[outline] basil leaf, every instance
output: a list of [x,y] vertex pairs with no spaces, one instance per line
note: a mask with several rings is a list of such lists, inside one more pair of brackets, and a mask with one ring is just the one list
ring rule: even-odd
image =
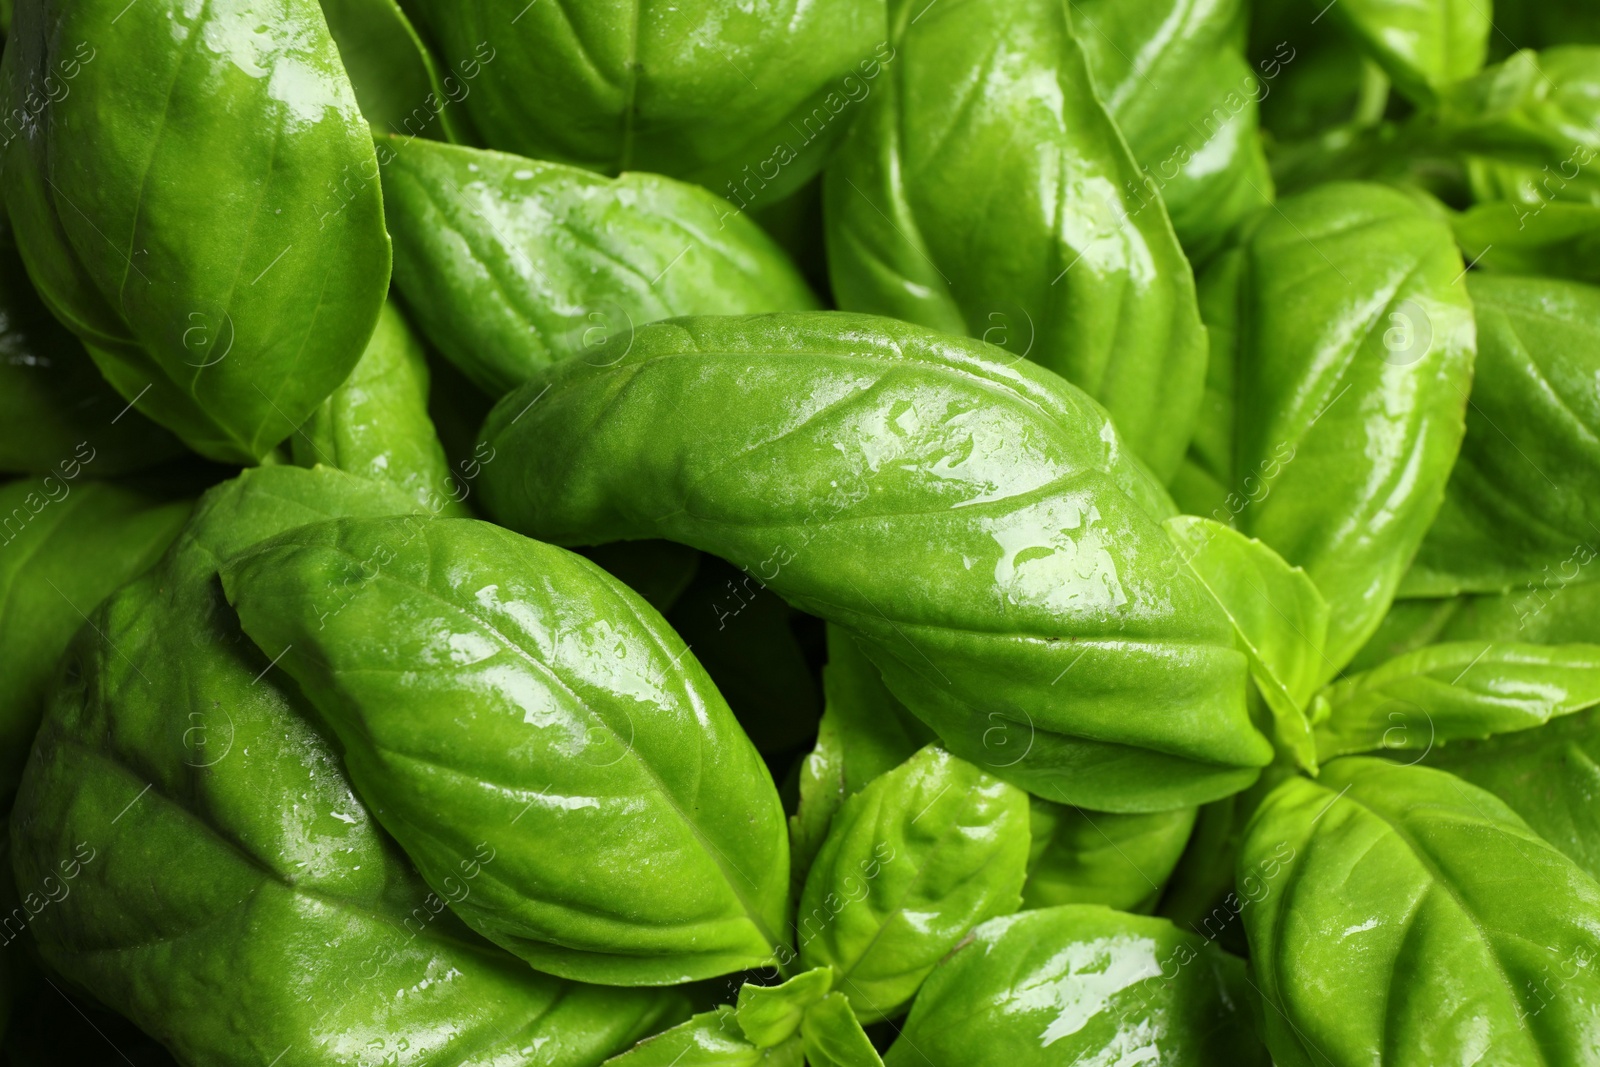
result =
[[1228,615],[1241,648],[1249,658],[1255,686],[1270,709],[1275,724],[1274,737],[1281,751],[1305,768],[1315,771],[1316,754],[1306,710],[1322,676],[1333,673],[1323,652],[1329,623],[1329,606],[1302,569],[1289,567],[1271,548],[1212,520],[1180,515],[1164,523],[1189,568]]
[[379,140],[384,192],[396,245],[396,281],[428,339],[482,389],[498,397],[553,361],[576,355],[594,358],[599,345],[654,320],[685,314],[728,314],[813,308],[817,302],[794,266],[766,234],[722,200],[701,189],[652,174],[632,173],[610,180],[565,165],[425,141],[388,138]]
[[1451,474],[1444,503],[1402,589],[1408,596],[1500,591],[1541,579],[1554,567],[1566,567],[1575,555],[1592,557],[1600,540],[1595,494],[1600,491],[1600,398],[1594,395],[1595,374],[1600,370],[1600,288],[1555,280],[1474,275],[1469,286],[1477,309],[1480,352],[1461,456]]
[[645,327],[599,360],[575,360],[549,368],[502,402],[485,425],[484,440],[499,456],[481,478],[487,509],[500,523],[559,544],[662,536],[725,557],[801,610],[841,625],[859,639],[891,690],[952,752],[1044,797],[1100,810],[1168,810],[1225,795],[1250,783],[1271,752],[1245,712],[1246,665],[1225,615],[1181,565],[1158,521],[1171,513],[1165,495],[1127,454],[1104,412],[1080,392],[1038,367],[994,361],[994,348],[888,320],[837,313],[687,319]]
[[1033,909],[1069,904],[1101,904],[1124,911],[1144,912],[1152,909],[1182,855],[1196,821],[1197,808],[1144,814],[1095,813],[1030,797],[1030,824],[1031,840],[1026,881],[1022,893],[1023,907]]
[[741,1037],[733,1007],[719,1006],[711,1011],[694,1016],[686,1022],[642,1041],[631,1049],[606,1061],[606,1067],[759,1067],[802,1067],[803,1060],[801,1043],[797,1038],[772,1048],[760,1048]]
[[0,673],[7,681],[0,689],[0,804],[10,799],[49,697],[58,662],[71,639],[100,602],[120,586],[148,569],[163,553],[185,521],[192,504],[109,483],[77,482],[53,475],[16,481],[0,487]]
[[1122,914],[1099,906],[1077,905],[1024,912],[985,923],[933,972],[884,1063],[892,1067],[1053,1067],[1057,1064],[1125,1061],[1183,1065],[1266,1065],[1266,1056],[1252,1033],[1245,1005],[1244,964],[1164,920]]
[[1477,73],[1485,64],[1491,27],[1490,6],[1471,0],[1341,0],[1332,14],[1353,33],[1365,51],[1384,68],[1399,90],[1418,103],[1432,103],[1444,89]]
[[1401,656],[1369,671],[1338,681],[1326,691],[1332,714],[1316,728],[1318,749],[1324,759],[1347,753],[1397,749],[1426,751],[1436,744],[1533,728],[1600,702],[1600,645],[1574,644],[1553,646],[1464,641],[1431,645]]
[[1130,448],[1165,482],[1176,471],[1191,433],[1202,388],[1206,349],[1190,270],[1161,202],[1095,92],[1083,50],[1070,29],[1067,6],[1047,0],[1018,0],[998,6],[973,0],[946,0],[932,7],[916,0],[894,0],[889,17],[898,54],[826,171],[825,194],[831,288],[845,309],[876,312],[953,333],[976,335],[1056,371],[1105,405]]
[[520,1056],[537,1046],[550,1064],[586,1067],[682,1014],[676,993],[581,987],[539,974],[474,937],[426,887],[356,797],[313,713],[240,631],[217,582],[217,563],[266,536],[333,514],[395,514],[412,506],[401,490],[334,471],[274,467],[250,472],[207,493],[163,566],[110,596],[75,640],[20,790],[12,820],[18,888],[42,899],[49,879],[71,888],[53,904],[28,903],[34,940],[48,966],[138,1024],[185,1062],[237,1067],[350,1061],[376,1053],[400,1067]]
[[1210,343],[1206,379],[1195,430],[1183,462],[1170,487],[1178,507],[1187,514],[1202,515],[1230,525],[1246,499],[1231,492],[1234,464],[1234,400],[1240,304],[1239,289],[1244,261],[1242,250],[1236,247],[1220,254],[1198,281],[1198,301]]
[[1260,539],[1313,579],[1331,608],[1323,678],[1349,660],[1378,626],[1406,567],[1439,507],[1445,476],[1458,451],[1472,370],[1474,327],[1459,256],[1448,227],[1420,202],[1400,191],[1374,185],[1336,182],[1286,200],[1262,222],[1247,245],[1240,288],[1234,469],[1230,488],[1242,503],[1234,522],[1243,533]]
[[882,1062],[844,995],[836,992],[829,994],[806,1011],[802,1024],[802,1035],[807,1063],[812,1067],[882,1067]]
[[642,599],[583,558],[474,520],[389,520],[319,524],[264,543],[224,567],[223,584],[247,634],[297,680],[341,739],[352,781],[434,890],[475,930],[546,972],[620,985],[674,984],[758,966],[772,958],[784,927],[788,878],[783,812],[767,770],[688,649]]
[[1585,1030],[1600,981],[1585,962],[1600,954],[1600,886],[1490,794],[1447,773],[1372,759],[1346,758],[1326,765],[1317,782],[1292,778],[1267,798],[1248,828],[1239,870],[1241,885],[1259,899],[1243,910],[1254,968],[1264,997],[1267,1044],[1280,1066],[1370,1062],[1375,1049],[1401,1063],[1486,1062],[1513,1064],[1581,1062],[1588,1048]]
[[807,967],[832,966],[836,985],[863,1020],[870,1022],[892,1017],[909,1001],[933,966],[979,922],[1018,909],[1029,848],[1027,797],[1019,791],[931,744],[844,802],[807,878],[796,919],[800,958]]
[[7,114],[34,114],[34,89],[47,77],[71,81],[45,122],[34,122],[4,145],[4,193],[20,251],[48,306],[80,337],[112,386],[206,457],[253,464],[291,433],[354,366],[373,328],[387,289],[390,254],[372,144],[332,38],[314,0],[220,0],[200,6],[168,0],[128,5],[116,0],[49,0],[20,9],[1,72]]
[[459,493],[427,409],[429,376],[423,350],[393,304],[386,305],[364,354],[348,378],[323,401],[291,440],[294,462],[306,467],[320,463],[376,480],[387,480],[401,487],[427,512],[449,516],[465,515],[467,509],[456,499]]
[[1173,228],[1191,256],[1202,261],[1216,251],[1232,229],[1273,199],[1273,185],[1258,130],[1258,102],[1270,92],[1244,57],[1245,4],[1237,0],[1078,0],[1070,9],[1076,38],[1082,47],[1098,93],[1144,174],[1153,182],[1171,218]]
[[747,1038],[758,1047],[769,1048],[788,1040],[798,1033],[807,1011],[828,996],[834,982],[831,968],[823,967],[804,972],[778,986],[760,986],[747,982],[740,987],[736,1012],[737,1022]]
[[1477,268],[1488,272],[1563,278],[1595,285],[1600,282],[1600,208],[1586,204],[1551,202],[1534,211],[1514,203],[1494,202],[1479,205],[1454,218],[1455,235],[1464,255]]
[[448,106],[471,89],[464,67],[461,78],[441,74],[437,64],[396,0],[320,0],[323,12],[364,117],[374,130],[451,141],[467,139],[457,116],[460,109]]
[[1585,547],[1560,565],[1559,572],[1547,569],[1544,579],[1507,594],[1397,601],[1377,633],[1351,665],[1351,671],[1368,670],[1401,655],[1435,643],[1467,641],[1553,645],[1582,644],[1600,634],[1600,582],[1583,580],[1582,569],[1595,559]]
[[798,7],[763,4],[744,7],[709,1],[605,0],[580,6],[510,4],[495,0],[403,0],[445,64],[479,71],[463,104],[487,145],[602,172],[653,171],[703,185],[746,206],[775,204],[814,175],[894,52],[885,39],[883,5],[872,0],[824,0]]

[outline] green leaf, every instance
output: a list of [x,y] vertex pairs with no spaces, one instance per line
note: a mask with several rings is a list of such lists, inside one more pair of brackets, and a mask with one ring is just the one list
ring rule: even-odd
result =
[[806,1012],[801,1026],[806,1059],[810,1067],[883,1067],[882,1061],[852,1009],[850,1002],[843,994],[836,992],[829,994]]
[[1023,907],[1033,909],[1068,904],[1102,904],[1125,912],[1151,911],[1184,851],[1196,820],[1197,808],[1145,814],[1122,814],[1091,812],[1030,797],[1030,824],[1031,840],[1026,881],[1022,893]]
[[1350,666],[1351,671],[1365,671],[1432,643],[1466,641],[1552,645],[1583,644],[1600,634],[1600,581],[1587,581],[1581,569],[1592,560],[1586,552],[1564,562],[1558,570],[1549,567],[1540,582],[1527,581],[1522,589],[1503,594],[1461,596],[1441,599],[1397,600],[1379,630]]
[[528,1047],[540,1047],[549,1064],[586,1067],[682,1015],[676,993],[590,988],[539,974],[473,936],[427,887],[357,798],[312,710],[240,631],[217,582],[217,563],[268,535],[337,514],[396,514],[413,506],[399,489],[334,471],[273,467],[248,473],[207,493],[162,567],[111,595],[76,638],[19,792],[12,823],[18,889],[43,898],[50,877],[71,888],[46,907],[35,900],[29,930],[48,966],[161,1041],[184,1063],[240,1067],[353,1061],[377,1053],[398,1067],[520,1058]]
[[319,0],[364,117],[373,130],[457,142],[465,139],[457,102],[465,98],[479,69],[475,63],[462,62],[458,76],[447,70],[442,76],[437,64],[396,0]]
[[1243,963],[1162,919],[1128,915],[1090,904],[1028,911],[986,923],[936,969],[917,1000],[898,1040],[884,1059],[888,1067],[1054,1067],[1067,1063],[1156,1063],[1178,1067],[1265,1067],[1266,1058],[1250,1028]]
[[1364,50],[1384,68],[1399,90],[1421,105],[1433,102],[1443,90],[1483,69],[1491,29],[1490,4],[1473,0],[1343,0],[1333,8],[1333,15],[1354,34]]
[[879,673],[849,632],[829,623],[826,633],[828,659],[822,673],[826,704],[814,750],[806,756],[799,773],[799,805],[797,814],[790,817],[791,875],[799,888],[831,825],[833,817],[848,796],[860,791],[868,782],[898,766],[934,738],[932,732],[906,709],[885,686]]
[[1206,516],[1228,524],[1244,505],[1244,498],[1230,493],[1234,463],[1234,399],[1238,337],[1239,291],[1244,253],[1237,246],[1219,255],[1198,281],[1198,300],[1209,341],[1206,379],[1196,427],[1182,466],[1170,486],[1178,507],[1186,513]]
[[[618,985],[676,984],[758,966],[773,958],[785,928],[788,849],[781,806],[767,770],[687,647],[644,601],[588,560],[475,520],[406,519],[320,523],[266,542],[224,567],[223,584],[247,634],[299,683],[342,741],[352,782],[430,884],[473,929],[548,973]],[[490,876],[468,885],[480,868]]]
[[1265,1006],[1266,1040],[1279,1067],[1372,1062],[1375,1049],[1393,1064],[1486,1063],[1530,1065],[1584,1061],[1591,1047],[1587,1032],[1600,982],[1591,963],[1600,952],[1600,886],[1490,794],[1447,773],[1372,759],[1348,758],[1326,765],[1317,782],[1291,778],[1266,799],[1248,829],[1239,871],[1241,888],[1255,901],[1243,910],[1254,968]]
[[449,517],[466,515],[463,491],[453,478],[427,409],[429,374],[423,351],[396,306],[387,303],[365,352],[349,377],[324,400],[291,439],[294,462],[305,467],[320,463],[364,477],[393,482],[415,499],[424,511]]
[[1529,729],[1600,702],[1600,644],[1541,645],[1462,641],[1429,645],[1389,661],[1369,671],[1337,681],[1326,691],[1332,714],[1316,729],[1319,754],[1326,759],[1342,754],[1383,750],[1426,751],[1437,744]]
[[104,375],[123,396],[205,456],[233,463],[255,463],[292,432],[355,365],[376,322],[388,285],[390,254],[373,146],[340,57],[315,0],[218,0],[202,5],[160,0],[129,5],[118,0],[47,0],[20,8],[1,73],[6,114],[36,114],[44,77],[71,83],[49,107],[49,119],[6,141],[3,190],[21,254],[48,307],[82,339]]
[[1600,284],[1600,208],[1587,204],[1552,202],[1533,209],[1511,202],[1492,202],[1478,205],[1454,218],[1455,235],[1464,255],[1477,269],[1497,273],[1564,278],[1593,285]]
[[1238,224],[1273,200],[1273,185],[1257,127],[1258,101],[1270,92],[1243,55],[1245,3],[1237,0],[1080,0],[1071,6],[1072,23],[1098,93],[1140,167],[1156,187],[1187,252],[1198,261],[1208,258]]
[[[192,507],[189,500],[173,500],[120,485],[79,480],[60,475],[19,480],[0,487],[0,675],[6,682],[0,689],[0,805],[10,799],[47,703],[61,655],[89,615],[113,590],[150,568],[174,539]],[[74,461],[69,469],[79,475],[89,468]]]
[[1445,477],[1458,451],[1471,376],[1475,331],[1460,258],[1448,226],[1418,199],[1396,190],[1370,184],[1334,183],[1283,201],[1261,223],[1246,246],[1239,290],[1235,452],[1230,489],[1241,503],[1233,522],[1245,534],[1258,538],[1311,577],[1329,604],[1330,616],[1323,680],[1348,661],[1380,623],[1402,575],[1440,504]]
[[814,308],[816,300],[792,263],[763,231],[721,199],[699,188],[652,174],[632,173],[610,180],[573,167],[469,148],[390,137],[378,141],[386,204],[396,245],[396,281],[425,335],[477,385],[497,398],[549,363],[577,355],[592,359],[607,340],[631,337],[635,328],[659,319],[688,314],[729,314]]
[[737,1021],[747,1039],[761,1048],[770,1048],[790,1039],[800,1031],[801,1023],[808,1010],[828,995],[833,983],[833,973],[830,968],[822,967],[801,973],[778,986],[761,986],[748,982],[740,987],[736,1011]]
[[734,1007],[720,1006],[711,1011],[693,1016],[686,1022],[642,1041],[627,1051],[605,1062],[607,1067],[802,1067],[802,1047],[798,1038],[771,1048],[760,1048],[741,1037]]
[[1473,275],[1469,285],[1477,311],[1480,351],[1460,459],[1451,473],[1443,505],[1403,586],[1404,594],[1437,596],[1463,592],[1501,592],[1554,576],[1568,581],[1600,551],[1600,439],[1600,398],[1593,385],[1600,370],[1600,288],[1559,280]]
[[1160,198],[1095,93],[1086,56],[1070,26],[1067,5],[1049,0],[1015,0],[999,6],[975,0],[946,0],[931,7],[917,0],[894,0],[889,15],[897,56],[825,173],[825,198],[831,285],[843,308],[888,315],[944,331],[981,337],[1061,374],[1107,407],[1128,446],[1165,482],[1177,469],[1194,426],[1205,371],[1206,341],[1196,304],[1193,278]]
[[886,40],[882,0],[823,0],[797,7],[733,6],[711,0],[600,0],[583,4],[512,5],[495,0],[403,0],[444,65],[480,64],[462,104],[487,144],[531,158],[551,160],[609,174],[644,170],[699,183],[745,208],[774,205],[816,173],[866,97],[877,89],[883,63],[895,54]]
[[112,478],[181,455],[181,444],[128,405],[102,377],[80,342],[48,312],[34,289],[13,242],[9,223],[0,211],[0,472],[61,474],[88,453],[94,456],[93,475]]
[[856,637],[896,697],[956,755],[1049,799],[1099,810],[1160,811],[1214,799],[1248,785],[1270,757],[1270,745],[1251,724],[1245,704],[1248,665],[1220,608],[1182,566],[1159,521],[1172,513],[1164,493],[1126,452],[1103,410],[1066,382],[1030,363],[998,363],[993,347],[890,320],[838,313],[684,319],[647,326],[600,358],[553,365],[502,401],[485,425],[484,440],[498,455],[480,479],[488,514],[513,529],[562,545],[662,536],[723,557],[799,609],[840,625]]
[[1322,677],[1332,673],[1324,653],[1329,622],[1329,606],[1302,568],[1288,566],[1270,547],[1209,519],[1178,515],[1164,524],[1191,570],[1228,615],[1241,648],[1250,659],[1252,676],[1274,719],[1276,745],[1302,767],[1315,771],[1316,756],[1306,709]]
[[832,966],[836,987],[868,1023],[895,1016],[909,1001],[933,966],[979,922],[1018,909],[1030,844],[1026,795],[931,744],[845,801],[809,873],[795,921],[801,961],[808,967]]

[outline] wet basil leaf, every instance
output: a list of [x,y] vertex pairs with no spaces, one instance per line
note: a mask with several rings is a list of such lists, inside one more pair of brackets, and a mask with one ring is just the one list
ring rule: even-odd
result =
[[825,196],[831,283],[842,308],[885,314],[949,332],[976,335],[1056,371],[1106,406],[1128,445],[1164,482],[1174,474],[1192,432],[1204,376],[1206,348],[1190,270],[1163,206],[1094,90],[1084,51],[1071,31],[1067,6],[1047,0],[1015,0],[997,6],[974,0],[946,0],[931,7],[914,0],[895,0],[889,11],[898,54],[825,174]]
[[1142,467],[1130,459],[1102,409],[1064,381],[1026,362],[1006,366],[992,347],[889,320],[838,313],[687,319],[645,327],[602,358],[554,365],[502,401],[486,424],[484,439],[499,456],[481,478],[487,508],[499,522],[558,544],[663,536],[727,558],[800,609],[850,629],[896,696],[956,754],[1047,798],[1101,810],[1168,810],[1225,795],[1252,782],[1271,752],[1244,709],[1247,663],[1220,608],[1175,559],[1176,550],[1158,524],[1172,507]]
[[433,887],[473,929],[549,973],[622,985],[675,984],[762,965],[782,946],[788,884],[788,846],[780,803],[766,768],[688,649],[643,600],[586,559],[476,520],[401,519],[313,525],[264,543],[225,566],[222,581],[248,635],[299,682],[342,741],[352,782]]
[[1144,912],[1152,909],[1182,855],[1196,820],[1197,808],[1145,814],[1119,814],[1087,811],[1030,797],[1030,845],[1027,880],[1022,892],[1023,908],[1040,908],[1066,904],[1101,904],[1123,911]]
[[1090,904],[1029,911],[988,922],[933,972],[884,1063],[892,1067],[1053,1067],[1062,1063],[1145,1062],[1188,1067],[1267,1064],[1266,1056],[1251,1030],[1243,963],[1164,920],[1124,914]]
[[396,250],[396,281],[419,325],[433,343],[481,388],[497,398],[555,360],[581,354],[590,359],[607,340],[630,337],[635,328],[655,320],[684,314],[728,314],[813,308],[817,302],[794,266],[766,234],[726,202],[698,188],[652,174],[631,173],[609,180],[572,167],[433,142],[389,138],[378,141],[384,189]]
[[1018,909],[1030,844],[1026,794],[931,745],[844,802],[808,876],[795,920],[801,961],[810,967],[832,966],[837,988],[867,1023],[893,1017],[908,1003],[932,967],[978,923]]
[[850,1002],[842,993],[829,993],[821,1002],[806,1011],[802,1024],[802,1036],[807,1063],[812,1067],[882,1067],[882,1061],[852,1009]]
[[1243,913],[1258,983],[1268,1003],[1264,1012],[1267,1043],[1279,1065],[1370,1063],[1375,1049],[1396,1064],[1581,1062],[1588,1054],[1593,1007],[1600,985],[1592,963],[1600,954],[1600,884],[1536,834],[1497,797],[1447,773],[1356,756],[1327,764],[1317,782],[1292,778],[1266,799],[1247,831],[1239,873],[1266,889]]
[[720,1006],[712,1011],[696,1015],[686,1022],[647,1039],[620,1055],[606,1061],[606,1067],[803,1067],[802,1043],[797,1038],[771,1048],[761,1048],[746,1040],[740,1030],[732,1007]]
[[[248,473],[208,493],[161,568],[112,594],[75,640],[20,791],[12,821],[18,889],[42,899],[59,882],[71,890],[50,904],[30,903],[30,931],[49,967],[131,1019],[189,1064],[258,1067],[348,1062],[377,1053],[399,1067],[523,1056],[535,1047],[546,1064],[587,1067],[682,1014],[675,993],[589,988],[542,975],[472,935],[428,889],[357,798],[312,710],[241,632],[216,580],[218,562],[279,531],[339,514],[396,514],[413,506],[400,489],[329,470],[274,467]],[[471,886],[493,877],[491,864]]]
[[6,114],[37,114],[36,88],[48,77],[71,87],[49,106],[49,122],[32,122],[5,143],[4,193],[20,251],[47,305],[82,339],[104,375],[119,392],[201,454],[228,462],[254,463],[290,434],[355,365],[375,324],[387,289],[390,253],[370,136],[316,0],[220,0],[200,6],[169,0],[129,5],[113,0],[54,0],[23,6],[4,55],[3,83]]

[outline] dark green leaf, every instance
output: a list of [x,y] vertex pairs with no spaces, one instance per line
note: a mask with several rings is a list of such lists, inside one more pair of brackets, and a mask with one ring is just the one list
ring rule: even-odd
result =
[[1153,908],[1185,848],[1196,820],[1197,808],[1145,814],[1119,814],[1088,811],[1030,798],[1031,845],[1022,897],[1024,908],[1040,908],[1066,904],[1101,904],[1124,911],[1148,911]]

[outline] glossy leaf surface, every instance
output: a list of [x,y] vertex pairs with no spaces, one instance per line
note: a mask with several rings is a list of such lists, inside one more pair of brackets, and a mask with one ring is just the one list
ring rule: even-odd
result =
[[592,359],[601,346],[651,321],[684,314],[733,314],[813,308],[817,302],[791,261],[758,226],[707,191],[653,174],[631,173],[610,180],[570,166],[419,140],[388,138],[378,142],[387,207],[396,245],[396,280],[425,335],[481,388],[497,398],[551,362],[579,354]]
[[740,1028],[751,1042],[763,1048],[774,1047],[797,1034],[808,1010],[828,996],[833,984],[832,968],[822,967],[804,972],[778,986],[760,986],[747,982],[739,988],[736,1017]]
[[1443,89],[1480,71],[1486,58],[1491,27],[1490,4],[1466,0],[1343,0],[1332,13],[1359,39],[1363,48],[1384,68],[1399,89],[1418,102],[1431,102]]
[[1270,891],[1244,911],[1257,981],[1269,1003],[1263,1012],[1269,1048],[1279,1066],[1359,1064],[1430,1065],[1476,1061],[1514,1065],[1583,1062],[1590,1052],[1599,982],[1591,962],[1600,951],[1600,884],[1540,837],[1495,796],[1441,771],[1352,757],[1327,765],[1317,782],[1293,778],[1267,798],[1247,830],[1239,873],[1268,871]]
[[1449,227],[1407,194],[1375,185],[1336,182],[1284,201],[1264,219],[1246,247],[1239,297],[1234,471],[1230,488],[1246,501],[1234,520],[1240,531],[1264,541],[1314,580],[1331,608],[1324,679],[1356,653],[1382,619],[1403,573],[1440,504],[1445,476],[1458,452],[1472,371],[1475,330],[1459,257]]
[[1193,277],[1161,203],[1096,94],[1083,50],[1070,29],[1067,5],[1044,0],[947,0],[935,6],[896,0],[889,14],[899,53],[825,174],[830,279],[841,307],[889,315],[949,332],[982,337],[1061,374],[1106,405],[1129,446],[1165,481],[1176,471],[1192,430],[1204,375],[1206,344],[1195,301]]
[[951,752],[1039,795],[1100,810],[1166,810],[1227,794],[1251,782],[1271,752],[1244,710],[1247,664],[1220,609],[1183,569],[1158,521],[1171,513],[1163,492],[1127,454],[1102,409],[1062,380],[1025,362],[1007,366],[992,347],[881,318],[824,314],[686,320],[641,328],[626,349],[552,367],[503,401],[486,425],[484,438],[500,455],[480,480],[489,512],[506,525],[559,544],[664,536],[725,557],[799,608],[850,629],[901,702],[936,731]]
[[797,1038],[772,1048],[761,1048],[743,1038],[732,1007],[721,1006],[711,1011],[696,1015],[684,1023],[646,1039],[624,1053],[606,1061],[607,1067],[803,1067],[802,1045]]
[[1128,915],[1097,906],[1077,905],[1030,911],[988,922],[934,971],[884,1062],[893,1067],[1052,1067],[1065,1063],[1122,1062],[1191,1065],[1265,1065],[1266,1058],[1250,1029],[1243,964],[1164,920]]
[[1100,904],[1130,913],[1151,910],[1183,853],[1198,813],[1194,808],[1144,814],[1119,814],[1089,811],[1030,798],[1030,845],[1027,880],[1022,892],[1023,908],[1040,908],[1068,904]]
[[1027,796],[932,744],[845,801],[809,873],[795,920],[801,960],[809,967],[832,966],[836,988],[847,997],[860,1019],[870,1022],[895,1016],[910,1000],[932,967],[978,923],[1018,909],[1030,844]]
[[1520,587],[1571,567],[1573,557],[1592,557],[1600,543],[1600,403],[1594,382],[1600,370],[1600,288],[1557,280],[1476,275],[1469,282],[1478,320],[1479,356],[1461,456],[1451,474],[1445,500],[1403,588],[1410,595],[1445,595],[1461,592],[1494,592]]
[[0,798],[9,797],[29,753],[63,650],[101,601],[121,585],[146,570],[159,558],[185,521],[191,505],[188,500],[172,500],[116,484],[52,477],[25,479],[0,486],[0,675],[6,682],[0,689]]
[[[472,928],[546,972],[622,985],[675,984],[761,965],[774,955],[783,933],[789,872],[783,812],[767,770],[690,651],[642,599],[586,559],[476,520],[390,520],[309,526],[263,544],[225,567],[222,580],[250,638],[282,661],[339,735],[354,785],[433,887]],[[481,868],[490,872],[465,895],[463,880]]]
[[289,434],[352,369],[373,329],[388,283],[389,251],[371,137],[315,0],[226,0],[198,6],[171,0],[128,6],[115,0],[24,5],[6,49],[3,79],[7,114],[37,113],[35,87],[48,76],[71,84],[49,108],[49,122],[32,122],[5,143],[5,198],[24,260],[47,305],[84,341],[101,370],[119,392],[202,454],[228,462],[254,463]]
[[428,412],[429,374],[423,350],[394,304],[387,304],[362,357],[348,378],[323,401],[291,439],[294,462],[307,467],[319,463],[371,479],[390,481],[406,491],[425,512],[447,516],[464,515],[458,484],[453,478]]
[[1258,130],[1258,101],[1271,91],[1262,85],[1243,54],[1245,4],[1240,0],[1081,0],[1071,6],[1071,19],[1099,94],[1145,175],[1154,183],[1179,238],[1192,256],[1203,259],[1216,250],[1233,228],[1273,199],[1273,185]]
[[[380,1054],[398,1067],[521,1058],[538,1048],[535,1063],[589,1067],[675,1017],[679,1003],[671,994],[586,987],[543,976],[472,935],[427,887],[357,798],[312,710],[240,631],[216,578],[217,564],[264,537],[336,514],[396,514],[413,506],[401,490],[334,471],[274,467],[248,473],[208,493],[162,567],[111,596],[76,639],[12,816],[18,885],[46,892],[45,878],[69,878],[70,894],[38,912],[29,926],[48,965],[161,1040],[185,1063],[245,1067],[307,1067]],[[468,884],[474,891],[492,876],[488,868]]]
[[1317,745],[1323,758],[1350,753],[1392,749],[1425,751],[1434,745],[1534,728],[1600,702],[1600,644],[1539,645],[1464,641],[1429,645],[1391,660],[1367,672],[1337,681],[1326,693],[1332,712],[1317,728]]
[[464,63],[459,77],[449,70],[442,72],[396,0],[319,0],[364,118],[377,131],[452,141],[465,140],[457,104],[470,92],[477,65]]

